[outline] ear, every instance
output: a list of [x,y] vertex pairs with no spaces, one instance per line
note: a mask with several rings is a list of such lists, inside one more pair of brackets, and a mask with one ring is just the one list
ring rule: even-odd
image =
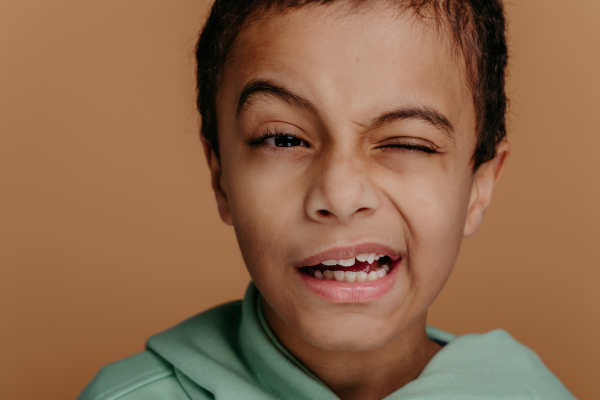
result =
[[233,225],[227,196],[224,185],[221,166],[220,162],[210,144],[203,135],[201,139],[208,165],[210,170],[212,187],[217,201],[218,209],[221,218],[226,225]]
[[471,237],[481,228],[483,216],[491,201],[493,192],[505,168],[508,157],[510,153],[510,144],[506,141],[502,141],[497,147],[496,152],[496,156],[491,160],[479,167],[475,174],[472,187],[467,216],[464,229],[464,237]]

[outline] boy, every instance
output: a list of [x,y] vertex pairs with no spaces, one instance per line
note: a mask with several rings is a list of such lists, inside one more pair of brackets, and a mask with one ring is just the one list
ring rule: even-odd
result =
[[198,44],[198,107],[201,113],[203,141],[221,219],[234,227],[252,281],[243,301],[214,308],[148,340],[148,351],[104,368],[79,398],[84,400],[135,399],[404,399],[571,399],[571,395],[533,353],[501,331],[457,337],[426,326],[426,312],[448,279],[463,239],[477,232],[510,152],[505,137],[504,71],[507,57],[502,6],[495,0],[424,0],[404,1],[216,0]]

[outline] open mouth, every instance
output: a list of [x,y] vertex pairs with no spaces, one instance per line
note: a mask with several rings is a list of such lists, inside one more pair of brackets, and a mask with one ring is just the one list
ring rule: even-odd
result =
[[392,258],[383,254],[370,253],[368,254],[361,254],[355,257],[344,260],[327,260],[313,266],[301,267],[300,271],[317,279],[330,280],[353,283],[358,282],[369,282],[378,280],[383,278],[390,273],[393,267]]

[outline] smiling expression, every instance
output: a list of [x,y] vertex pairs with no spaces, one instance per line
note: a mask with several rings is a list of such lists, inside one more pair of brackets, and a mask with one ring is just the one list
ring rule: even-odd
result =
[[[247,25],[236,38],[225,66],[217,102],[220,163],[208,155],[222,220],[233,225],[250,275],[272,311],[302,338],[322,349],[363,351],[378,348],[393,339],[422,316],[443,287],[455,263],[468,218],[479,222],[483,211],[471,216],[475,177],[470,160],[476,144],[476,117],[462,64],[442,30],[433,24],[377,3],[353,13],[343,6],[307,6],[280,14],[273,14]],[[380,260],[360,261],[373,252]],[[374,279],[358,280],[359,272]]]

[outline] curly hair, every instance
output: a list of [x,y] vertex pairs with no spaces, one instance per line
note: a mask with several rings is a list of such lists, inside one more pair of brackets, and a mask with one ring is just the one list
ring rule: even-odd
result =
[[[472,158],[473,170],[495,157],[497,145],[506,137],[506,122],[507,100],[505,89],[505,79],[508,56],[502,0],[385,0],[397,5],[403,10],[411,10],[420,18],[434,18],[439,26],[443,26],[451,31],[453,44],[465,60],[467,82],[472,95],[476,118],[477,142]],[[230,48],[236,37],[245,24],[270,12],[282,12],[288,9],[301,7],[312,3],[322,5],[330,4],[341,0],[215,0],[198,41],[196,49],[197,73],[197,107],[201,117],[201,134],[207,139],[215,153],[219,157],[217,134],[216,100],[223,68]],[[358,6],[370,0],[347,0]]]

